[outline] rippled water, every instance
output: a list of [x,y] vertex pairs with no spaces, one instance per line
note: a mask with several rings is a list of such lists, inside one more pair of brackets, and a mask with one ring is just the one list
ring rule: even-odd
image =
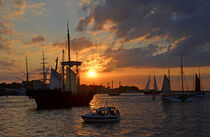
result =
[[34,101],[22,96],[0,97],[0,136],[35,136],[33,137],[42,136],[114,136],[141,136],[145,137],[158,136],[165,137],[163,136],[186,137],[210,137],[210,95],[202,98],[194,98],[193,102],[183,103],[163,103],[159,95],[157,96],[155,101],[152,101],[152,97],[143,95],[141,94],[134,93],[130,94],[121,94],[121,96],[96,95],[91,102],[91,108],[97,108],[103,106],[115,106],[120,110],[121,118],[121,122],[108,124],[84,123],[80,116],[89,111],[90,107],[79,107],[67,109],[53,110],[36,110],[36,105]]

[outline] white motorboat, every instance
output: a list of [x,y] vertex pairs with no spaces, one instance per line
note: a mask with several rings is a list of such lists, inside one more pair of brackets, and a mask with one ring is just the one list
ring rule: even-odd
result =
[[115,122],[120,121],[120,115],[119,110],[114,107],[103,107],[96,109],[92,110],[92,112],[87,114],[81,115],[82,119],[86,122]]

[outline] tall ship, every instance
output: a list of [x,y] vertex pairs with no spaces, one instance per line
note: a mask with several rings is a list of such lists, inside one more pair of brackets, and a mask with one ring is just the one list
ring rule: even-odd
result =
[[181,58],[181,84],[182,88],[181,93],[176,93],[171,90],[170,74],[170,70],[169,73],[169,74],[168,78],[165,74],[164,77],[162,87],[162,98],[164,101],[173,102],[191,102],[192,100],[192,95],[190,95],[186,94],[184,90],[183,75],[184,75],[183,72],[182,57]]
[[[34,99],[36,103],[38,109],[62,108],[67,108],[75,106],[88,106],[90,102],[94,96],[94,88],[92,87],[87,86],[83,85],[80,85],[80,80],[78,71],[78,67],[80,66],[82,62],[76,61],[71,61],[70,56],[70,41],[69,26],[67,23],[67,28],[68,48],[68,61],[64,61],[64,49],[63,52],[63,58],[61,63],[62,69],[62,73],[60,74],[57,70],[57,64],[58,60],[56,60],[56,65],[55,69],[51,67],[50,81],[48,86],[47,87],[45,83],[41,88],[37,89],[33,87],[27,91],[27,96],[28,94],[29,98]],[[76,74],[71,68],[76,65],[77,70]],[[43,78],[44,84],[46,80],[46,77],[45,72]],[[43,71],[44,69],[44,57],[43,55]]]
[[150,89],[151,82],[150,80],[150,76],[149,76],[144,92],[144,94],[160,94],[161,92],[162,91],[158,91],[158,88],[155,75],[154,76],[153,89]]

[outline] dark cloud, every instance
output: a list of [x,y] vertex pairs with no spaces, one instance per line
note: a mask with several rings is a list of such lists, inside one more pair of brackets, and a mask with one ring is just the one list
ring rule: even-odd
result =
[[[181,56],[187,56],[184,58],[189,59],[185,62],[190,66],[203,65],[210,65],[210,64],[207,60],[210,56],[210,14],[210,0],[193,0],[189,1],[177,0],[159,0],[161,1],[153,0],[132,0],[132,2],[129,0],[107,0],[100,2],[87,12],[90,14],[85,18],[81,18],[76,30],[83,31],[90,27],[89,26],[92,20],[94,22],[91,29],[93,31],[98,31],[105,30],[104,27],[107,23],[113,23],[110,29],[116,36],[118,38],[124,41],[125,43],[131,40],[134,40],[140,37],[145,36],[146,41],[155,37],[160,36],[166,36],[168,37],[164,40],[170,44],[166,45],[169,46],[167,51],[161,54],[154,55],[153,47],[149,49],[140,48],[127,50],[125,49],[118,49],[117,52],[121,52],[114,54],[120,57],[116,58],[119,66],[130,66],[131,64],[135,66],[141,66],[143,61],[143,66],[160,66],[162,65],[167,66],[163,62],[169,63]],[[172,43],[184,37],[185,38],[174,45]],[[127,62],[121,63],[122,59],[120,58],[124,58]],[[136,54],[140,59],[132,55]],[[148,41],[147,41],[147,44],[152,44]],[[89,7],[86,4],[85,7]],[[173,45],[173,48],[169,48],[172,46]],[[142,56],[144,57],[142,61]]]
[[72,48],[75,50],[81,50],[95,46],[90,40],[91,39],[89,39],[85,37],[79,37],[81,38],[76,38],[71,40]]
[[34,36],[31,41],[32,43],[37,44],[35,43],[40,43],[46,41],[46,38],[45,37],[41,35],[40,36],[36,35],[38,36]]
[[[132,48],[130,49],[120,48],[116,50],[113,50],[110,48],[106,50],[103,56],[106,59],[111,58],[111,60],[104,68],[103,72],[108,72],[114,70],[118,68],[131,67],[141,68],[148,67],[166,67],[170,66],[171,67],[179,67],[180,65],[180,57],[176,56],[172,56],[172,52],[171,54],[170,52],[156,55],[152,55],[160,49],[157,46],[153,45],[149,45],[148,47],[144,48]],[[194,67],[198,66],[197,63],[200,66],[210,65],[209,61],[207,60],[208,58],[209,60],[210,56],[209,52],[210,48],[207,50],[204,50],[196,53],[190,56],[184,56],[183,58],[183,62],[184,66],[189,67]],[[194,63],[197,62],[196,64]]]
[[[92,43],[92,42],[89,38],[83,37],[78,37],[80,38],[75,38],[71,40],[71,49],[75,51],[77,50],[79,51],[92,47],[96,46],[96,45]],[[55,47],[64,48],[67,43],[63,42],[56,42],[52,45]]]
[[[81,18],[79,23],[76,29],[78,31],[82,31],[86,30],[86,28],[91,22],[91,21],[93,18],[92,14],[88,14],[90,15],[85,18]],[[92,12],[91,11],[91,13],[92,13]]]

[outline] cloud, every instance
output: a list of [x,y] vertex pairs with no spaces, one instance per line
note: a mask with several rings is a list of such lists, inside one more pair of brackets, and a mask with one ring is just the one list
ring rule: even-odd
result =
[[[123,47],[120,48],[116,50],[113,50],[110,48],[107,49],[102,56],[103,56],[104,60],[108,60],[109,58],[109,62],[103,67],[103,72],[107,72],[112,71],[119,68],[134,67],[139,68],[143,68],[148,67],[146,68],[155,67],[169,67],[167,66],[175,67],[179,67],[180,65],[180,57],[176,56],[172,56],[173,52],[170,51],[165,53],[154,55],[153,54],[159,50],[159,47],[155,45],[148,45],[147,47],[143,48],[142,47],[136,48],[127,49]],[[206,59],[210,58],[210,56],[209,52],[210,48],[208,50],[204,50],[192,55],[183,57],[184,66],[189,67],[196,67],[198,63],[200,65],[198,66],[203,66],[210,65],[210,62]]]
[[3,67],[9,67],[13,65],[14,64],[7,61],[0,61],[0,66]]
[[46,40],[45,36],[41,35],[34,35],[31,39],[31,41],[25,43],[24,45],[27,46],[32,46],[33,45],[42,43],[46,41]]
[[13,30],[9,28],[9,27],[5,22],[1,21],[0,22],[0,34],[12,34],[15,32]]
[[30,4],[30,6],[28,3],[27,7],[28,9],[32,9],[32,11],[38,15],[42,15],[43,13],[47,11],[48,10],[42,7],[46,4],[42,2],[39,3]]
[[0,6],[3,6],[4,2],[4,0],[0,0]]
[[2,8],[0,10],[2,18],[2,19],[6,20],[10,19],[14,19],[13,20],[20,16],[24,15],[27,10],[29,10],[37,14],[37,15],[41,15],[42,14],[46,11],[48,10],[42,7],[46,4],[42,2],[36,2],[36,3],[28,1],[27,3],[25,0],[9,0],[5,2],[2,0],[0,1],[0,5]]
[[[81,51],[85,49],[97,46],[97,44],[92,43],[92,42],[89,38],[83,37],[77,37],[79,38],[75,38],[71,40],[71,49],[75,51],[77,51],[75,50]],[[67,43],[63,42],[55,42],[53,45],[53,47],[66,48],[64,47],[68,44]]]
[[37,35],[33,37],[31,41],[31,42],[35,44],[38,43],[44,42],[46,39],[44,36],[40,35],[41,36]]
[[75,50],[80,50],[78,51],[85,49],[95,46],[90,40],[91,39],[89,39],[85,37],[78,37],[80,38],[75,38],[71,40],[72,48]]
[[10,42],[7,38],[6,38],[0,35],[0,50],[7,50],[11,48],[9,48]]
[[[88,16],[81,18],[77,26],[77,30],[82,32],[87,30],[95,32],[100,31],[112,32],[117,38],[124,42],[124,45],[131,41],[145,36],[142,41],[147,42],[143,45],[149,45],[150,48],[144,49],[140,42],[135,45],[141,48],[125,49],[117,49],[118,54],[114,51],[110,51],[117,57],[113,57],[119,67],[130,66],[167,66],[162,62],[175,63],[180,56],[185,56],[186,62],[188,66],[210,65],[207,59],[210,55],[210,20],[209,16],[210,8],[210,1],[204,0],[193,0],[189,1],[175,0],[177,1],[169,0],[160,1],[152,0],[149,1],[145,0],[134,0],[131,2],[128,0],[108,0],[104,1],[101,1],[87,10]],[[168,36],[163,39],[157,40],[154,43],[153,39],[163,36]],[[159,51],[157,49],[165,51],[154,56],[154,53]],[[108,24],[115,24],[108,28],[104,27]],[[161,42],[163,46],[158,46]],[[127,62],[122,62],[122,58]],[[86,2],[85,7],[88,7]]]
[[17,72],[17,68],[19,68],[19,67],[16,62],[17,61],[13,60],[7,61],[9,60],[6,61],[0,60],[0,70],[1,68],[2,72],[5,72],[2,70],[9,71],[7,70],[11,71],[12,70]]

